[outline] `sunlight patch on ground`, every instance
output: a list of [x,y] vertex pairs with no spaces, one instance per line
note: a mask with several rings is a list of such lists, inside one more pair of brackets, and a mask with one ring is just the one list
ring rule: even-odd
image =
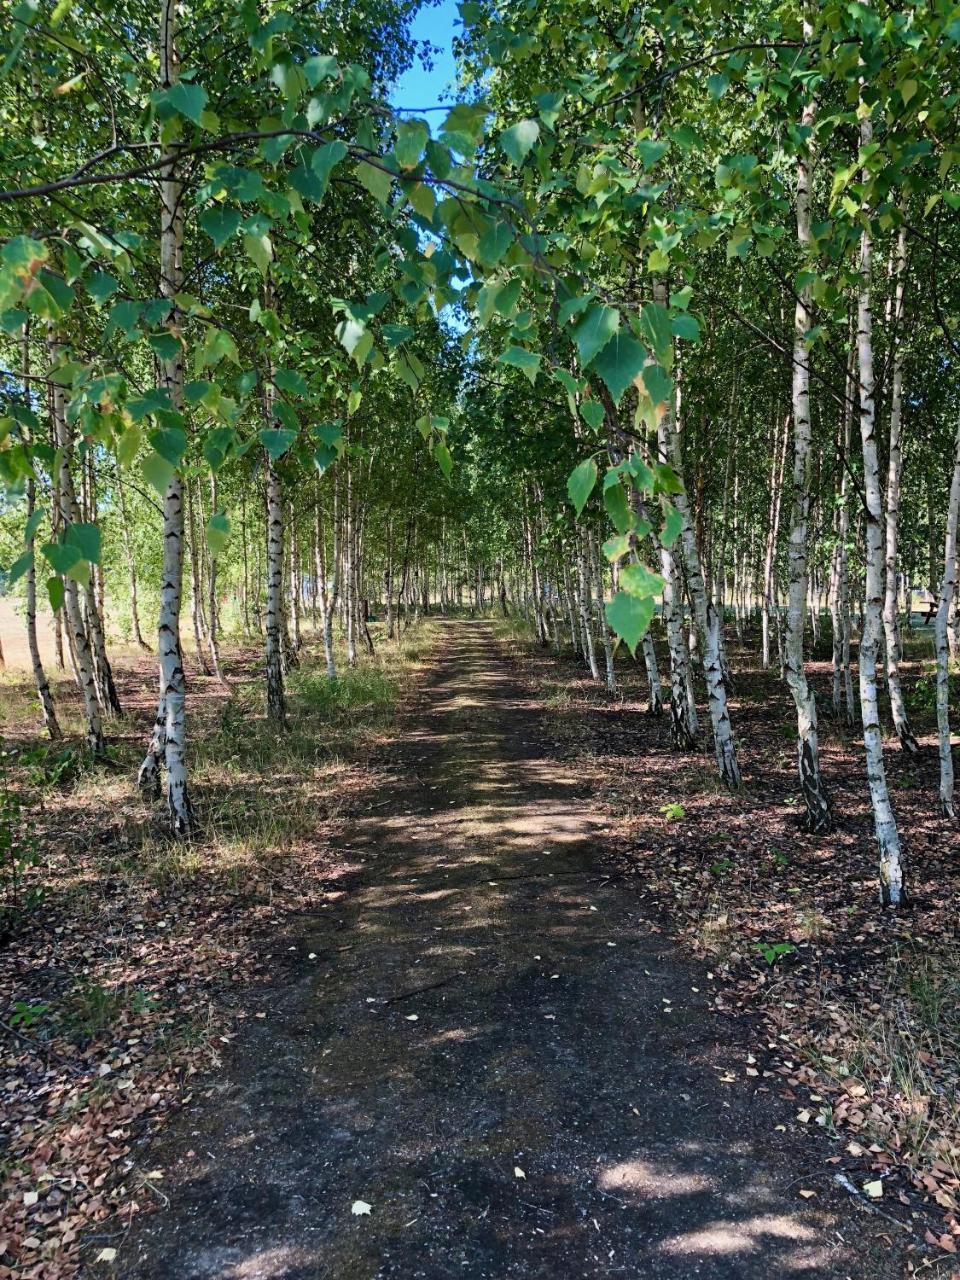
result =
[[598,1179],[598,1186],[605,1191],[628,1191],[658,1199],[675,1196],[690,1195],[709,1190],[711,1186],[709,1179],[702,1174],[681,1171],[664,1164],[655,1165],[642,1160],[632,1160],[620,1163],[602,1171]]
[[739,1252],[752,1253],[765,1247],[765,1236],[781,1240],[810,1241],[816,1237],[814,1231],[793,1218],[781,1215],[764,1215],[740,1221],[718,1221],[709,1223],[698,1229],[664,1241],[660,1247],[662,1252],[672,1255],[693,1255],[730,1254]]

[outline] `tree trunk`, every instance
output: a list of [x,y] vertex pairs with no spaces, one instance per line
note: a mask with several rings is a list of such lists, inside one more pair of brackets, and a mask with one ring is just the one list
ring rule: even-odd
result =
[[656,654],[652,638],[649,629],[645,632],[642,642],[644,660],[649,689],[648,714],[655,716],[661,716],[663,709],[663,703],[662,688],[659,676]]
[[[219,606],[217,596],[218,558],[211,548],[210,555],[208,581],[208,637],[210,656],[215,676],[222,685],[226,686],[227,682],[222,671],[219,650]],[[212,470],[210,480],[211,515],[218,514],[218,489],[216,472]]]
[[919,745],[910,727],[901,685],[899,665],[901,655],[897,605],[898,529],[901,477],[901,438],[903,366],[903,344],[901,340],[906,262],[906,229],[901,227],[896,246],[892,344],[893,348],[887,490],[885,512],[885,583],[883,613],[883,624],[886,647],[886,672],[894,726],[902,748],[913,756],[919,754]]
[[[104,743],[100,704],[97,691],[93,657],[81,608],[78,583],[68,576],[63,576],[64,609],[72,640],[77,679],[84,702],[87,744],[95,754],[103,753]],[[77,518],[78,511],[71,467],[73,449],[70,428],[67,422],[63,388],[55,382],[51,389],[51,411],[59,460],[57,484],[60,529],[64,533]],[[50,340],[51,364],[56,361],[59,347],[55,338]]]
[[776,606],[775,576],[777,543],[778,539],[785,465],[790,419],[789,413],[784,420],[782,439],[773,428],[773,457],[771,467],[769,512],[761,605],[762,647],[762,664],[765,670],[770,666],[771,654],[771,616]]
[[[62,736],[48,680],[41,660],[36,623],[36,566],[34,556],[35,534],[33,517],[36,509],[36,483],[32,473],[27,482],[27,527],[29,531],[25,549],[30,558],[26,574],[26,631],[34,679],[41,708],[45,728],[51,740],[59,740]],[[25,396],[29,405],[30,399],[30,379],[29,324],[24,329],[22,358]],[[0,646],[0,668],[3,664],[2,650]]]
[[135,558],[130,537],[130,526],[122,477],[122,470],[118,463],[116,471],[117,491],[120,509],[125,557],[127,562],[131,607],[131,619],[133,638],[138,647],[149,653],[150,649],[143,636],[139,615],[138,592],[138,584]]
[[195,641],[197,660],[204,675],[211,675],[210,667],[206,657],[203,621],[201,611],[202,579],[202,568],[197,539],[193,480],[188,480],[187,485],[187,526],[191,579],[191,618]]
[[[581,528],[577,532],[578,539],[577,556],[577,589],[581,634],[583,651],[592,679],[599,682],[600,674],[596,656],[589,603],[591,595],[587,553],[585,548],[586,532]],[[545,643],[545,639],[541,638],[541,643]]]
[[[266,639],[267,715],[275,724],[284,725],[286,716],[283,669],[284,665],[282,643],[283,616],[283,503],[280,481],[273,461],[265,451],[267,519],[267,582]],[[274,426],[274,390],[270,382],[265,389],[265,411],[269,426]]]
[[[703,572],[686,489],[674,495],[673,501],[682,521],[680,541],[693,613],[702,646],[703,668],[714,740],[715,756],[719,777],[728,788],[737,789],[741,782],[728,706],[722,654],[722,618],[708,592]],[[658,446],[662,459],[670,465],[679,477],[684,476],[678,423],[681,406],[681,387],[678,369],[675,406],[664,414],[658,426]],[[665,285],[657,281],[654,287],[654,296],[663,306],[667,302]]]
[[[810,356],[805,335],[812,326],[812,285],[804,285],[797,295],[794,318],[792,396],[794,449],[793,454],[791,523],[789,538],[789,583],[784,645],[785,674],[797,711],[797,754],[799,781],[806,808],[806,830],[822,836],[832,830],[832,807],[820,773],[816,696],[808,682],[804,666],[804,634],[808,589],[808,532],[812,453],[812,438],[810,412]],[[802,255],[809,253],[811,216],[810,155],[807,143],[798,154],[795,204],[798,241]],[[809,136],[816,113],[812,97],[804,106],[800,123],[805,136]],[[805,35],[809,36],[810,24],[804,20]]]
[[[184,555],[184,495],[182,478],[174,472],[165,492],[163,514],[163,559],[158,637],[160,680],[160,698],[153,736],[139,775],[140,784],[159,786],[158,762],[162,750],[167,774],[167,803],[173,832],[184,839],[192,833],[194,824],[188,789],[186,750],[185,680],[180,635]],[[174,359],[160,362],[161,381],[176,412],[184,411],[184,373],[178,309],[174,300],[182,286],[183,186],[177,171],[177,148],[165,148],[161,182],[161,294],[172,301],[166,325],[179,346]],[[159,47],[161,84],[165,89],[178,82],[178,57],[176,47],[176,0],[163,0]]]
[[[877,657],[882,629],[882,611],[884,596],[884,563],[883,510],[876,436],[872,333],[871,286],[872,242],[868,228],[861,235],[857,341],[859,362],[860,416],[866,506],[865,521],[865,577],[864,617],[859,654],[859,687],[868,779],[878,846],[882,904],[896,907],[904,901],[904,881],[899,838],[885,774],[877,693]],[[872,124],[868,114],[861,121],[861,148],[872,142]]]
[[294,650],[298,652],[302,649],[303,644],[301,630],[301,591],[300,554],[294,505],[290,502],[288,516],[289,520],[290,536],[289,558],[291,615],[293,627],[292,638]]
[[957,588],[957,551],[958,519],[960,515],[960,427],[958,425],[951,487],[948,505],[944,549],[944,570],[940,588],[935,630],[936,645],[937,683],[936,695],[939,757],[940,763],[940,803],[943,816],[952,819],[956,817],[954,790],[954,774],[949,719],[949,678],[950,658],[948,632],[948,618]]

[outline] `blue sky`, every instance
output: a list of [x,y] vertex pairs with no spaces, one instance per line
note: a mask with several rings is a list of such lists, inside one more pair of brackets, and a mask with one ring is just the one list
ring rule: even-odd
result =
[[[409,108],[423,108],[454,101],[455,65],[452,49],[455,26],[459,26],[457,0],[440,0],[440,4],[425,4],[415,19],[412,28],[413,35],[418,41],[428,40],[441,51],[434,56],[434,68],[428,71],[418,62],[399,79],[391,95],[393,106]],[[438,113],[440,118],[430,121],[435,126],[444,117]]]

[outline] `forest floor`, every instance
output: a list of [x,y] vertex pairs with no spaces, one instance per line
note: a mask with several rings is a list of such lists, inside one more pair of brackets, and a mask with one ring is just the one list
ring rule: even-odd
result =
[[[66,845],[33,926],[0,960],[4,995],[30,994],[2,1058],[3,1132],[14,1151],[5,1171],[7,1266],[0,1278],[114,1275],[142,1280],[476,1276],[882,1277],[915,1271],[943,1280],[953,1261],[936,1243],[947,1208],[917,1201],[901,1155],[864,1133],[879,1086],[867,1070],[815,1074],[805,1035],[834,1048],[832,1013],[848,1018],[855,991],[880,1009],[891,955],[907,955],[913,934],[948,918],[956,883],[939,884],[942,903],[921,900],[907,922],[881,922],[851,744],[836,744],[849,766],[842,836],[805,869],[806,840],[791,826],[790,747],[739,723],[764,774],[749,772],[742,797],[721,796],[709,781],[709,761],[674,756],[662,725],[640,715],[639,689],[613,699],[583,681],[574,664],[508,641],[492,623],[442,622],[426,662],[416,640],[390,667],[370,669],[331,716],[325,686],[309,669],[294,682],[297,732],[270,739],[251,702],[260,685],[238,681],[228,699],[211,680],[196,716],[197,796],[206,840],[180,851],[155,836],[156,817],[131,796],[124,767],[60,780],[33,820],[48,864],[50,836]],[[956,1001],[928,974],[924,994],[939,1001],[949,1039]],[[936,866],[935,822],[919,889],[947,869]],[[790,942],[769,966],[753,947]],[[749,722],[752,691],[745,682],[736,709]],[[842,929],[823,907],[845,897]],[[934,1189],[949,1199],[952,1184],[936,1170]]]
[[380,783],[360,798],[331,852],[343,876],[322,909],[288,921],[273,942],[270,980],[247,994],[253,1015],[227,1053],[210,1095],[182,1113],[148,1155],[163,1172],[163,1209],[134,1219],[115,1260],[119,1275],[139,1278],[420,1277],[691,1276],[732,1277],[897,1275],[901,1264],[887,1229],[866,1231],[845,1193],[820,1175],[827,1148],[796,1132],[794,1106],[759,1091],[745,1074],[756,1047],[745,1026],[711,1011],[712,985],[703,965],[686,961],[600,863],[607,820],[592,799],[592,778],[571,766],[536,693],[520,678],[489,623],[451,623],[401,735],[379,764]]

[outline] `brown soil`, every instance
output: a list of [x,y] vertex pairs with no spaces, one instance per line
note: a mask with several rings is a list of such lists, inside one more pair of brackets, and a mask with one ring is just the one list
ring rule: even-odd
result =
[[602,870],[606,823],[589,779],[562,758],[545,713],[486,624],[458,622],[446,628],[441,653],[389,762],[391,781],[344,830],[339,852],[357,868],[323,909],[305,915],[273,954],[289,957],[265,986],[249,991],[251,1016],[225,1059],[212,1096],[183,1111],[143,1158],[163,1172],[164,1208],[138,1217],[118,1248],[114,1274],[136,1280],[272,1280],[481,1277],[824,1277],[889,1278],[902,1274],[897,1235],[822,1180],[815,1199],[802,1198],[826,1153],[788,1124],[795,1109],[743,1072],[756,1036],[745,1019],[716,1014],[706,966],[687,960],[647,917],[641,900]]

